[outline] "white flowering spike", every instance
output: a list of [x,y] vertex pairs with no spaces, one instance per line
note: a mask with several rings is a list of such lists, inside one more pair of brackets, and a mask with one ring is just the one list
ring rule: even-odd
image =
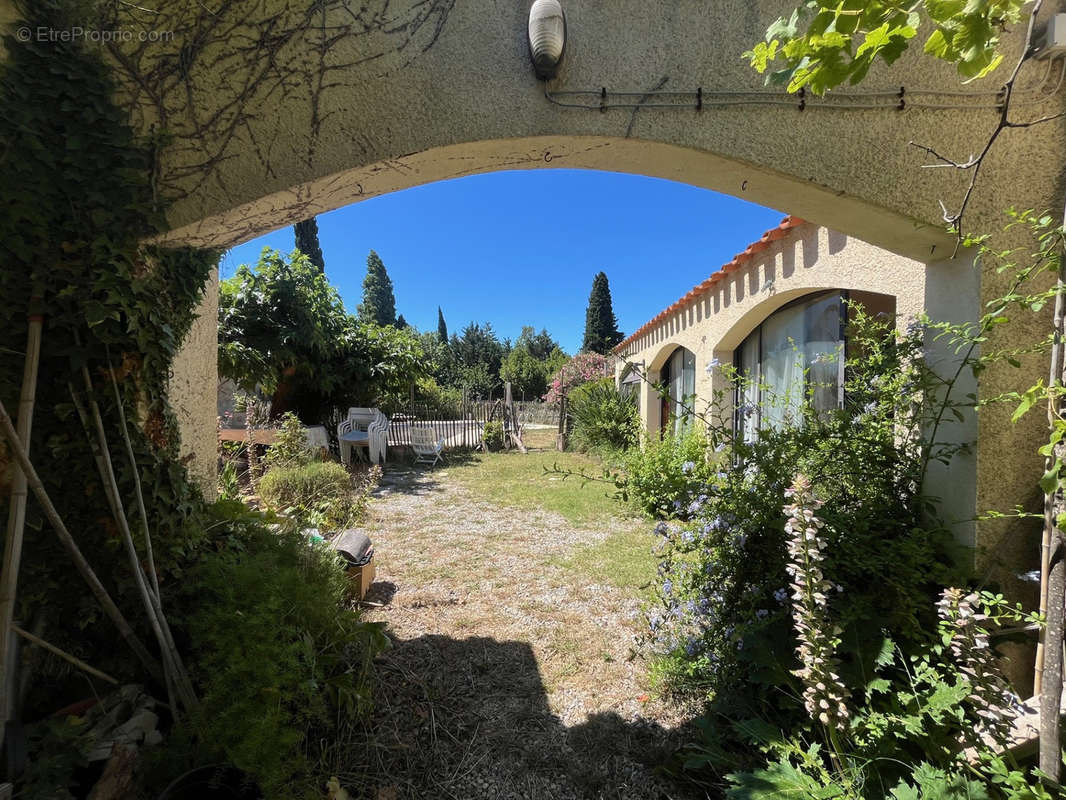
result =
[[850,694],[836,673],[835,640],[825,618],[829,592],[833,587],[816,564],[824,558],[822,551],[827,542],[817,534],[825,525],[815,514],[822,504],[814,497],[809,479],[798,474],[785,496],[793,501],[784,508],[787,517],[785,530],[789,537],[787,544],[790,560],[785,569],[793,576],[792,611],[798,641],[797,650],[802,666],[795,674],[805,683],[804,700],[807,711],[825,725],[841,729],[846,727],[849,714],[847,704]]

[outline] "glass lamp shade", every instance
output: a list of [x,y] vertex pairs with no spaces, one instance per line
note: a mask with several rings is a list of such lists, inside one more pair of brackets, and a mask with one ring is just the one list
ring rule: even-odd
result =
[[565,16],[559,0],[535,0],[529,12],[528,33],[530,52],[535,70],[539,78],[546,79],[553,78],[563,55],[566,37],[566,27]]

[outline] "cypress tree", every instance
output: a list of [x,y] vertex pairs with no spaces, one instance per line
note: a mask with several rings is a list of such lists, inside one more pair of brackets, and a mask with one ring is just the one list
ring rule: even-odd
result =
[[616,317],[613,311],[608,279],[605,273],[601,271],[594,278],[586,313],[586,322],[582,350],[606,355],[612,348],[623,340],[623,334],[618,330]]
[[395,326],[398,330],[401,330],[408,327],[409,325],[401,313],[397,318]]
[[372,322],[383,326],[396,324],[395,300],[392,283],[380,258],[376,252],[371,250],[367,259],[367,274],[363,283],[363,301],[357,309],[358,317],[365,322]]
[[315,217],[310,217],[309,219],[295,223],[294,228],[296,249],[300,250],[320,272],[324,273],[324,257],[319,243],[317,222]]
[[440,306],[438,306],[438,334],[439,340],[443,343],[448,343],[448,329]]

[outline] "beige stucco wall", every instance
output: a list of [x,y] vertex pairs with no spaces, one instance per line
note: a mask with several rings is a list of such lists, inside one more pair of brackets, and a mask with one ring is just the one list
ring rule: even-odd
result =
[[[804,223],[733,271],[681,309],[675,311],[621,349],[625,362],[645,365],[647,381],[639,386],[640,415],[645,429],[653,433],[659,430],[659,396],[651,385],[659,381],[661,368],[678,345],[695,353],[697,410],[703,414],[718,390],[727,404],[721,409],[729,420],[732,397],[723,371],[704,369],[716,357],[721,364],[733,364],[734,350],[746,336],[778,308],[803,295],[826,289],[865,291],[894,296],[898,325],[903,328],[926,312],[938,319],[947,305],[956,316],[973,317],[978,303],[978,274],[966,256],[955,261],[924,264],[814,224]],[[953,461],[950,468],[932,470],[927,490],[942,500],[943,511],[959,542],[971,548],[977,544],[973,522],[977,480],[974,455],[963,453]],[[930,364],[940,372],[954,371],[955,356],[929,337]],[[963,442],[973,441],[977,431],[972,414],[961,424],[946,425],[941,435]]]
[[181,456],[188,459],[188,469],[209,499],[214,499],[216,490],[217,438],[217,352],[218,272],[216,267],[210,276],[204,297],[197,310],[197,318],[174,361],[169,388],[169,398],[181,430]]

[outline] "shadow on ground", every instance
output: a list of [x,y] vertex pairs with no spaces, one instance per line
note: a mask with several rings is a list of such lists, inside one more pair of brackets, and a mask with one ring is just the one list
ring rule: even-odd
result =
[[445,460],[433,465],[413,463],[413,457],[405,458],[402,450],[397,450],[397,456],[385,464],[379,484],[371,495],[375,497],[386,497],[393,494],[424,495],[442,491],[440,476],[450,468],[470,464],[476,460],[477,454],[471,451],[448,451]]
[[426,635],[406,640],[394,640],[392,648],[377,659],[375,707],[369,724],[340,745],[334,771],[353,796],[378,800],[449,798],[460,800],[690,800],[706,796],[702,792],[676,783],[659,769],[690,732],[668,730],[642,719],[630,720],[614,713],[596,713],[582,724],[566,728],[552,712],[532,649],[527,643],[483,638],[456,639],[437,635]]

